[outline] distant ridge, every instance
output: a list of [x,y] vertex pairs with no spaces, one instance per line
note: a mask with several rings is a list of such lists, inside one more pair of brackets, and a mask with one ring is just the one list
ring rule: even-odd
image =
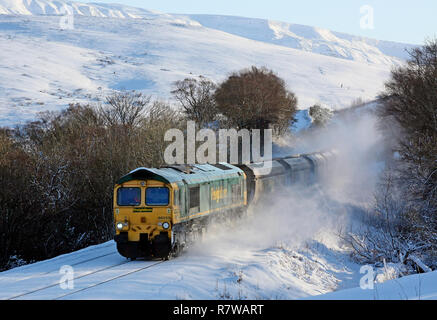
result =
[[184,15],[206,27],[222,31],[250,39],[279,45],[301,50],[344,59],[370,63],[389,64],[393,63],[398,64],[400,60],[405,60],[408,55],[405,49],[416,47],[409,44],[378,40],[336,32],[321,28],[270,20],[229,16],[195,14],[197,15]]
[[147,10],[123,5],[115,4],[80,3],[80,2],[57,0],[0,0],[0,14],[37,15],[62,15],[67,13],[71,13],[75,15],[120,18],[141,18],[147,15],[159,13]]

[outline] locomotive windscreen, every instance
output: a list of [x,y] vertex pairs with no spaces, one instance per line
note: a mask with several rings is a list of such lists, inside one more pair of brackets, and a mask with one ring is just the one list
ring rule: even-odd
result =
[[141,203],[141,189],[139,188],[119,188],[117,192],[117,204],[120,206],[139,206]]
[[169,204],[169,189],[165,187],[150,187],[146,189],[146,204],[150,206],[164,206]]

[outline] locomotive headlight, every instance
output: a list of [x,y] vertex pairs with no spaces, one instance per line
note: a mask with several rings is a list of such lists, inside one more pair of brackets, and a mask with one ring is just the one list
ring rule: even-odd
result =
[[162,225],[163,228],[167,230],[168,228],[169,230],[170,224],[168,222],[164,222]]
[[126,221],[123,223],[124,222],[119,222],[116,224],[116,228],[120,231],[127,229],[129,229],[129,223],[130,222]]

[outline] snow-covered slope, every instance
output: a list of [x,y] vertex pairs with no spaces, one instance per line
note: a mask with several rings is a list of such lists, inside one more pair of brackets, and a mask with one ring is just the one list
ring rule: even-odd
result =
[[[412,47],[409,45],[386,41],[381,41],[335,32],[320,28],[283,22],[240,17],[212,15],[185,15],[185,17],[198,22],[205,27],[222,31],[250,39],[340,58],[371,63],[399,63],[399,59],[406,59],[405,47]],[[82,3],[74,1],[56,0],[0,0],[0,14],[45,15],[62,15],[66,13],[85,16],[123,18],[144,18],[156,12],[139,8],[116,4],[92,3]]]
[[220,30],[246,38],[316,53],[344,59],[371,63],[386,64],[396,64],[407,57],[406,48],[411,48],[414,46],[405,44],[387,41],[383,41],[350,35],[315,27],[270,20],[239,17],[212,15],[188,15],[188,17],[209,28]]
[[71,1],[55,0],[0,0],[0,14],[40,15],[62,15],[67,13],[77,15],[101,17],[128,18],[141,18],[153,12],[148,10],[115,4],[90,4]]
[[389,280],[381,284],[375,284],[373,289],[366,289],[356,288],[339,291],[311,298],[311,299],[322,300],[437,300],[437,271],[428,273],[412,275],[398,279]]
[[74,16],[74,30],[62,30],[59,25],[60,18],[55,16],[18,16],[0,15],[0,105],[0,125],[8,125],[33,118],[37,111],[61,109],[73,102],[87,102],[101,98],[112,89],[136,89],[156,97],[169,98],[173,81],[201,75],[221,82],[230,72],[255,65],[271,68],[285,79],[289,88],[297,94],[300,108],[306,108],[317,102],[330,105],[333,109],[347,107],[355,98],[372,99],[382,89],[384,81],[388,78],[390,69],[387,65],[365,63],[335,58],[252,40],[196,25],[192,22],[166,15],[151,15],[146,19],[127,19]]
[[[46,110],[59,110],[75,102],[98,102],[113,90],[136,90],[164,99],[171,98],[172,82],[188,77],[206,76],[217,82],[222,81],[231,72],[252,66],[265,66],[275,71],[299,97],[299,108],[305,109],[315,103],[321,103],[335,109],[347,107],[354,99],[372,100],[383,88],[383,83],[389,76],[390,68],[399,61],[397,56],[385,55],[377,48],[352,38],[347,39],[310,27],[299,33],[295,25],[289,25],[290,32],[299,35],[300,42],[310,41],[313,49],[308,50],[307,45],[293,48],[288,42],[281,43],[261,35],[271,29],[272,23],[268,21],[268,30],[257,26],[251,27],[258,20],[237,18],[228,31],[216,22],[220,18],[208,16],[177,16],[112,4],[82,4],[75,2],[44,0],[0,0],[0,27],[0,121],[0,125],[11,125],[35,118],[35,113]],[[337,49],[340,40],[346,55],[340,59],[337,55],[315,49],[322,47],[322,43],[328,43]],[[61,17],[65,5],[74,8],[74,15],[69,17],[72,29],[64,28],[65,16]],[[282,38],[292,41],[288,34]]]

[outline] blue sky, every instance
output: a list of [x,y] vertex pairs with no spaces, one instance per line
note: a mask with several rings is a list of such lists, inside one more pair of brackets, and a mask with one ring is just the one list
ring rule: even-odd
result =
[[[383,40],[388,40],[418,44],[422,44],[426,37],[437,37],[437,0],[431,0],[305,0],[170,0],[119,0],[115,1],[107,0],[83,1],[90,2],[119,3],[169,13],[187,13],[210,14],[230,15],[269,19],[320,27],[336,31]],[[360,12],[360,8],[366,5],[373,7],[373,29],[364,29],[359,26],[365,14]]]

